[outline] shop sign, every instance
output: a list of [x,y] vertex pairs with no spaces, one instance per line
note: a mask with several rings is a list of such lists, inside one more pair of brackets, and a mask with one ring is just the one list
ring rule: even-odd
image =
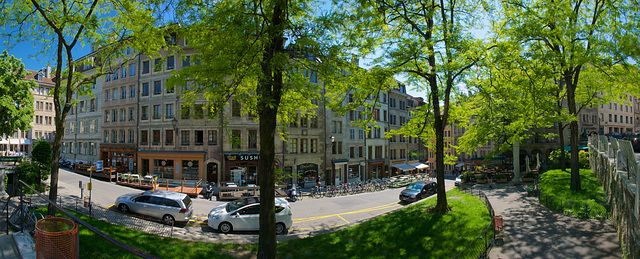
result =
[[225,155],[226,159],[230,161],[258,161],[259,159],[259,155]]

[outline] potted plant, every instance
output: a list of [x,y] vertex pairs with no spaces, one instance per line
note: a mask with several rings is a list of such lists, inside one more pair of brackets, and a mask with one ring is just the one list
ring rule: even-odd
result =
[[463,183],[470,182],[471,180],[471,178],[472,172],[465,172],[461,175],[460,179],[461,177],[461,182]]
[[507,175],[503,174],[496,174],[495,178],[496,180],[496,182],[501,183],[506,183],[508,180]]
[[525,182],[533,182],[535,176],[533,172],[526,172],[523,176],[522,181]]
[[475,176],[477,183],[487,183],[487,179],[486,175],[482,174]]

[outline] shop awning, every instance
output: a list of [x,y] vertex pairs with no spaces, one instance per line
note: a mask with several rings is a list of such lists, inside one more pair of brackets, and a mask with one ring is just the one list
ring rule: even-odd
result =
[[408,165],[415,167],[417,169],[424,169],[429,168],[429,166],[425,164],[421,163],[412,163]]
[[454,166],[459,167],[465,166],[464,165],[464,163],[459,163]]
[[396,164],[398,165],[393,165],[393,167],[403,170],[412,170],[416,168],[408,164]]

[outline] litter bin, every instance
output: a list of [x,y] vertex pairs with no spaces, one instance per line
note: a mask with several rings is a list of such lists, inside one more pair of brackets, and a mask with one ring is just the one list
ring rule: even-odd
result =
[[36,223],[35,241],[36,245],[36,258],[79,258],[79,252],[78,225],[69,219],[57,217],[47,217],[40,220]]
[[503,227],[503,220],[502,216],[494,216],[494,230],[497,231],[502,231]]

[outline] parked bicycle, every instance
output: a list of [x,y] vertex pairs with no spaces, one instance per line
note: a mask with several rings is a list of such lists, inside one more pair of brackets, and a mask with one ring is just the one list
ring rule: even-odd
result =
[[9,222],[15,227],[22,229],[23,228],[29,232],[35,231],[35,225],[39,219],[43,219],[45,217],[40,213],[30,212],[28,205],[25,205],[16,207],[9,218]]

